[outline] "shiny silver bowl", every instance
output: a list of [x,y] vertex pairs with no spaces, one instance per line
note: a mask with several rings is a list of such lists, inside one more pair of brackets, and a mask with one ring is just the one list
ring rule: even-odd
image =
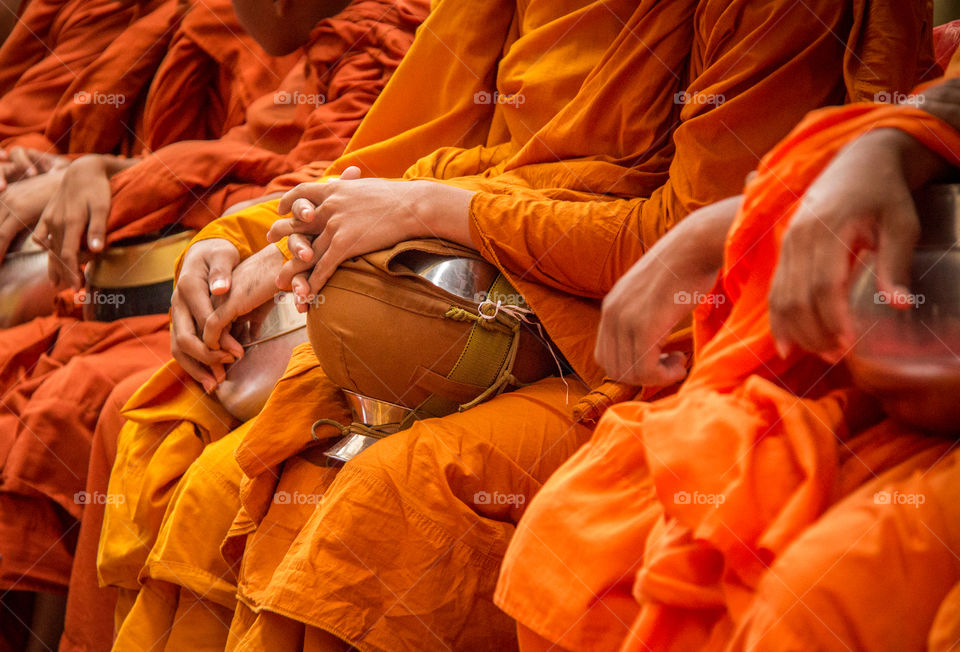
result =
[[367,397],[342,389],[352,410],[355,421],[376,430],[379,436],[373,436],[368,432],[353,431],[346,434],[333,446],[324,451],[324,455],[340,462],[348,461],[384,437],[400,430],[403,422],[412,412],[409,408]]
[[246,421],[257,415],[263,407],[275,385],[285,370],[293,350],[297,345],[307,341],[306,326],[306,315],[298,312],[290,293],[277,294],[274,300],[236,322],[231,331],[244,348],[244,357],[228,367],[226,379],[215,390],[216,397],[227,410],[240,421]]
[[48,275],[48,253],[28,237],[24,237],[9,252],[0,266],[0,328],[8,328],[53,312],[57,289],[50,281]]
[[937,433],[960,435],[960,249],[957,245],[960,233],[960,185],[926,187],[915,198],[923,227],[922,237],[913,256],[909,305],[898,307],[891,305],[890,298],[877,291],[873,267],[867,266],[853,286],[851,293],[851,309],[858,340],[846,361],[857,385],[876,396],[890,416],[908,425]]

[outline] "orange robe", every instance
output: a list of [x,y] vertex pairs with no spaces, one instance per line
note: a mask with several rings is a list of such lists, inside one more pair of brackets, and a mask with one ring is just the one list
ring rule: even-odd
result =
[[[188,3],[182,12],[175,1],[141,3],[110,1],[102,10],[85,2],[83,12],[66,2],[52,16],[44,1],[32,3],[25,14],[24,23],[5,46],[14,63],[0,74],[5,93],[0,102],[0,145],[22,145],[66,154],[103,153],[138,155],[187,138],[217,138],[244,121],[246,106],[263,94],[274,89],[296,61],[294,56],[271,58],[241,27],[228,0]],[[59,45],[49,55],[41,38],[45,36]],[[36,48],[47,57],[32,65],[32,49]],[[44,19],[50,27],[36,31]]]
[[[520,623],[531,648],[635,650],[745,649],[754,650],[873,650],[950,649],[960,632],[957,553],[960,548],[955,495],[960,482],[954,441],[917,432],[884,418],[876,403],[853,386],[845,369],[801,352],[780,359],[769,331],[767,299],[783,233],[806,189],[843,146],[870,130],[889,126],[904,130],[954,164],[960,163],[960,134],[923,111],[910,107],[863,104],[813,113],[762,161],[726,243],[725,262],[717,288],[729,300],[702,306],[696,315],[700,348],[691,375],[676,395],[653,403],[625,403],[614,407],[600,422],[592,439],[548,481],[522,520],[505,559],[497,591],[497,604]],[[877,501],[878,492],[926,497],[920,505]]]
[[[201,142],[187,140],[155,151],[137,165],[113,177],[108,239],[113,241],[178,222],[199,229],[233,205],[293,184],[268,184],[277,176],[290,174],[309,164],[326,166],[340,154],[405,53],[428,9],[425,0],[355,0],[336,16],[318,23],[296,66],[266,94],[249,104],[245,120],[218,140]],[[177,106],[180,100],[161,103],[155,111],[146,111],[150,123],[163,124],[173,116],[156,115]]]
[[[186,8],[175,22],[154,20],[137,22],[106,49],[98,61],[73,82],[47,127],[47,138],[62,143],[65,134],[69,134],[69,152],[117,152],[131,156],[140,155],[187,138],[216,139],[244,121],[246,108],[258,97],[273,90],[296,61],[296,56],[272,57],[241,27],[229,0],[205,0],[182,3]],[[119,107],[95,104],[80,105],[73,101],[75,93],[118,95],[124,98]]]
[[[115,383],[140,369],[157,367],[169,354],[167,315],[155,315],[109,323],[79,322],[72,307],[61,307],[58,313],[3,331],[0,346],[0,384],[4,409],[0,431],[0,545],[0,587],[28,590],[62,590],[67,584],[81,506],[74,498],[85,487],[90,442],[98,413]],[[292,63],[272,59],[247,36],[237,37],[240,27],[235,17],[224,23],[230,0],[209,1],[191,6],[176,32],[176,3],[170,2],[135,21],[106,47],[101,59],[79,72],[70,89],[95,95],[111,92],[128,98],[116,105],[74,103],[72,93],[50,120],[44,137],[51,138],[60,128],[70,139],[54,138],[69,151],[111,151],[122,141],[132,145],[140,141],[113,113],[118,111],[136,121],[142,101],[173,103],[189,87],[189,76],[161,88],[146,89],[172,34],[176,43],[191,42],[198,61],[192,68],[205,84],[212,78],[234,81],[219,85],[225,96],[219,102],[232,105],[267,92],[276,86],[277,70],[287,71]],[[213,127],[213,117],[201,109],[182,113]],[[188,56],[175,51],[173,65],[189,67]],[[238,63],[259,68],[241,73],[227,67]],[[85,14],[74,10],[69,18],[80,21]],[[25,532],[33,532],[28,545],[21,544]]]
[[[476,190],[470,220],[483,254],[507,273],[534,307],[554,341],[582,378],[595,385],[603,376],[590,354],[599,314],[598,300],[649,245],[689,211],[740,190],[746,171],[812,107],[911,86],[933,59],[923,11],[879,8],[858,2],[758,9],[749,3],[648,2],[489,4],[480,8],[445,2],[431,15],[395,76],[330,174],[354,163],[372,175],[438,179]],[[203,484],[203,457],[186,471],[194,486],[169,503],[159,499],[167,487],[144,476],[138,453],[165,444],[160,426],[186,391],[170,382],[175,365],[153,379],[127,407],[142,423],[127,422],[118,444],[137,464],[118,462],[110,481],[139,503],[122,511],[108,508],[99,559],[102,578],[122,586],[144,585],[120,633],[143,636],[154,620],[146,603],[185,588],[202,597],[204,586],[152,575],[172,549],[171,561],[195,560],[190,579],[211,574],[201,560],[214,560],[221,580],[224,568],[238,568],[239,600],[230,645],[321,644],[324,630],[363,648],[420,649],[425,645],[471,649],[515,646],[512,622],[491,604],[500,559],[523,506],[477,503],[478,490],[530,499],[549,474],[589,436],[589,430],[571,419],[569,403],[585,391],[575,380],[550,379],[492,400],[464,414],[423,422],[378,444],[337,472],[319,465],[309,427],[316,418],[345,419],[343,403],[307,347],[300,347],[261,415],[247,426],[236,456],[239,467],[218,465],[217,482],[244,483],[237,496]],[[275,203],[265,203],[208,225],[199,237],[227,237],[247,256],[264,245],[265,228],[277,217]],[[177,528],[198,505],[210,512],[238,512],[230,531]],[[157,453],[145,467],[167,483],[187,469]],[[123,532],[132,530],[167,543],[148,551]],[[859,56],[848,58],[836,32],[843,33]]]
[[[141,92],[146,90],[179,18],[176,0],[149,0],[142,2],[127,0],[32,0],[26,7],[20,21],[0,49],[0,148],[19,145],[57,153],[112,153],[132,139],[124,124],[132,130],[135,125],[129,119]],[[101,129],[110,133],[110,137],[100,136]]]
[[57,316],[44,317],[4,331],[0,352],[0,385],[5,388],[0,404],[0,587],[5,590],[62,591],[67,586],[79,519],[84,505],[76,496],[85,486],[90,441],[100,408],[115,383],[141,368],[143,357],[159,361],[169,354],[169,337],[165,315],[139,317],[125,322],[102,323]]

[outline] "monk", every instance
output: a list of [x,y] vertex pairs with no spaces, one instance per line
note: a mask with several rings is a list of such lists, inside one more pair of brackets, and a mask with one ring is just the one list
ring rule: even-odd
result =
[[[843,46],[803,7],[750,42],[756,57],[737,56],[743,40],[771,17],[746,3],[644,3],[633,5],[486,7],[481,14],[443,3],[426,23],[410,53],[358,132],[347,153],[326,172],[342,178],[300,187],[280,201],[247,209],[207,226],[183,258],[172,314],[176,364],[154,377],[129,403],[110,489],[127,497],[123,506],[108,505],[99,558],[101,580],[139,592],[119,634],[149,641],[159,613],[195,606],[205,596],[222,609],[235,582],[240,596],[229,645],[403,647],[442,646],[471,649],[515,646],[513,624],[491,603],[497,568],[521,506],[476,504],[477,489],[527,497],[589,436],[589,427],[575,423],[568,403],[586,392],[577,380],[550,379],[499,397],[466,413],[423,422],[378,444],[339,470],[323,465],[309,428],[318,417],[349,422],[349,413],[307,347],[298,350],[259,417],[231,433],[187,373],[211,389],[230,321],[275,291],[265,269],[281,269],[281,280],[307,299],[343,259],[414,237],[436,235],[477,248],[521,289],[558,348],[588,386],[598,386],[604,375],[590,356],[600,297],[655,240],[693,209],[736,192],[755,161],[811,107],[842,97],[862,98],[920,77],[932,57],[917,6],[898,16],[871,14],[869,35],[852,28],[865,5],[833,3],[809,9],[857,43],[911,43],[909,54],[871,59],[888,46],[867,46],[855,69],[842,70]],[[278,248],[263,247],[268,226],[290,209],[296,217],[275,224],[271,238],[294,234]],[[197,438],[210,443],[178,482]],[[200,512],[210,527],[202,537],[189,525]],[[785,111],[765,114],[760,106],[773,96]],[[577,260],[606,261],[587,273]],[[317,428],[320,439],[338,434],[330,426]],[[560,32],[569,48],[550,49]],[[245,474],[240,506],[235,488]],[[270,499],[298,494],[304,501]],[[300,233],[321,234],[310,244]]]
[[[109,67],[101,57],[122,34],[131,28],[136,28],[136,40],[130,39],[124,43],[130,54],[144,56],[158,63],[169,39],[168,33],[178,17],[177,2],[170,0],[107,2],[68,2],[45,0],[30,0],[12,33],[0,48],[0,102],[0,147],[7,149],[16,146],[52,153],[70,153],[70,135],[65,131],[49,132],[51,118],[60,110],[72,110],[75,117],[95,112],[94,91],[113,94],[137,76],[137,71],[111,67],[109,77],[117,87],[75,86],[78,80],[92,80],[89,72]],[[89,98],[73,96],[85,90],[90,93],[88,110],[76,109]],[[138,61],[135,55],[131,60],[124,57],[114,65],[129,64]],[[116,110],[118,103],[105,103],[106,110]],[[122,79],[127,71],[132,73],[129,80]]]
[[[272,53],[285,58],[296,49],[299,61],[274,90],[252,101],[244,122],[215,141],[184,141],[161,148],[139,161],[108,156],[84,157],[72,163],[40,222],[40,238],[50,233],[51,266],[60,281],[78,283],[81,248],[96,251],[113,241],[177,224],[199,228],[237,202],[291,186],[319,164],[325,166],[336,158],[401,59],[428,7],[420,1],[394,3],[374,0],[352,2],[331,19],[319,20],[342,6],[338,4],[292,3],[277,15],[271,3],[264,16],[262,3],[240,6],[240,17]],[[131,336],[128,341],[118,337],[95,351],[82,349],[90,340],[69,352],[71,369],[62,369],[44,382],[82,395],[82,405],[89,406],[83,423],[64,429],[58,407],[49,402],[33,402],[36,392],[24,398],[24,410],[31,414],[30,428],[38,437],[20,437],[18,459],[30,460],[33,477],[53,459],[41,442],[53,449],[68,448],[83,470],[69,476],[47,474],[46,485],[65,497],[86,489],[89,496],[105,496],[105,476],[96,473],[86,488],[86,457],[76,451],[88,451],[96,417],[116,382],[145,368],[156,369],[163,361],[136,328],[138,317],[108,325]],[[26,325],[17,332],[32,331],[45,338],[66,330],[66,322]],[[152,336],[169,350],[166,316],[149,316]],[[103,353],[98,364],[108,368],[110,374],[81,372],[87,353]],[[95,568],[89,563],[72,574],[78,584],[95,587]],[[182,74],[190,47],[174,48],[169,56],[183,50],[178,66],[161,65],[160,74]],[[157,114],[144,118],[163,125],[175,117],[169,108],[157,106]],[[96,599],[79,590],[68,606],[82,609]],[[66,631],[65,638],[85,640],[82,618],[77,618],[78,627]],[[79,326],[101,332],[108,324],[83,323]],[[56,423],[56,446],[50,444]],[[250,78],[252,71],[239,67]],[[234,95],[230,107],[239,101]]]
[[[647,404],[630,402],[617,405],[602,418],[591,441],[557,471],[531,503],[506,554],[495,602],[519,622],[521,649],[650,649],[849,650],[953,649],[960,634],[955,493],[958,483],[956,442],[897,423],[854,384],[841,360],[856,343],[847,296],[861,256],[874,255],[877,290],[907,307],[910,260],[924,220],[914,209],[911,191],[948,174],[960,161],[960,60],[954,55],[944,81],[912,94],[904,105],[860,105],[814,112],[761,162],[744,195],[704,209],[656,245],[616,286],[605,302],[596,356],[611,373],[630,382],[664,382],[684,374],[661,348],[673,324],[693,311],[699,351],[689,377],[675,396]],[[704,297],[704,301],[677,303],[677,294]]]

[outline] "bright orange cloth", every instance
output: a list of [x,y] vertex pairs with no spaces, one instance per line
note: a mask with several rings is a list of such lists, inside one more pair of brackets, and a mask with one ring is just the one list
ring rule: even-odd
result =
[[133,394],[152,374],[153,370],[149,369],[134,374],[119,382],[110,394],[101,409],[92,440],[85,490],[89,499],[83,508],[68,588],[65,624],[60,643],[60,652],[88,652],[110,649],[114,636],[113,620],[103,615],[113,613],[116,601],[116,589],[99,587],[96,569],[96,556],[105,505],[100,496],[108,497],[108,481],[116,454],[115,433],[121,429],[124,420],[120,410]]
[[[30,3],[24,23],[5,46],[16,64],[0,73],[0,84],[7,83],[9,89],[0,101],[0,137],[3,145],[23,145],[63,153],[112,153],[135,155],[187,138],[217,138],[244,121],[246,107],[255,99],[274,89],[296,61],[296,57],[272,58],[242,29],[228,0],[187,3],[183,16],[176,1],[132,2],[112,0],[99,10],[96,3],[84,3],[82,12],[71,3],[61,3],[56,14],[42,2]],[[34,48],[46,57],[28,69]],[[49,54],[41,40],[45,36],[58,45]],[[37,32],[36,26],[46,20],[49,25]]]
[[72,548],[76,540],[77,521],[84,507],[75,494],[85,489],[90,442],[100,409],[115,383],[142,367],[144,358],[157,362],[170,354],[166,315],[157,315],[110,323],[86,322],[57,316],[45,317],[5,331],[0,346],[0,386],[5,387],[0,412],[0,568],[0,585],[5,589],[53,591],[62,590],[68,583]]
[[[813,113],[762,161],[727,241],[720,287],[733,304],[728,316],[718,322],[707,308],[697,315],[698,341],[704,343],[688,380],[675,396],[650,404],[629,403],[616,406],[602,419],[592,440],[553,476],[528,509],[505,559],[496,602],[526,628],[565,649],[580,649],[588,643],[601,649],[749,649],[753,650],[916,649],[957,629],[956,597],[944,601],[960,577],[956,564],[956,456],[951,441],[911,431],[883,418],[877,404],[853,387],[845,369],[800,352],[781,360],[769,332],[767,298],[782,235],[806,188],[844,145],[873,128],[892,127],[904,130],[953,163],[960,163],[960,134],[924,112],[908,107],[863,104]],[[926,496],[924,505],[884,504],[874,498],[877,491]]]
[[142,109],[141,139],[135,151],[139,153],[155,151],[168,144],[190,140],[212,140],[220,138],[247,119],[247,110],[258,98],[274,91],[300,58],[296,53],[281,57],[270,56],[241,26],[230,0],[204,0],[192,3],[180,23],[156,71]]
[[135,111],[139,94],[147,88],[179,18],[176,0],[33,0],[26,6],[21,20],[0,49],[0,147],[19,145],[60,153],[111,153],[132,139],[124,124],[135,125],[128,117]]
[[[201,228],[236,203],[257,197],[282,186],[267,186],[276,176],[289,174],[314,161],[325,166],[340,155],[368,109],[388,81],[412,41],[414,31],[428,12],[427,0],[355,0],[339,14],[317,24],[300,59],[283,80],[276,79],[268,92],[249,104],[243,122],[217,140],[186,140],[157,150],[135,166],[115,176],[112,182],[112,203],[108,237],[112,241],[179,222],[193,228]],[[175,131],[184,137],[210,138],[202,134],[165,125],[178,118],[180,97],[147,106],[146,121],[157,132]],[[171,66],[170,75],[183,75],[183,66]]]
[[[520,8],[506,2],[476,7],[444,2],[434,12],[344,155],[328,172],[356,163],[369,174],[440,179],[479,190],[472,207],[473,225],[487,256],[515,278],[565,355],[584,378],[597,383],[601,375],[590,354],[598,315],[596,300],[648,246],[689,210],[737,192],[747,171],[810,108],[850,98],[869,98],[878,90],[910,88],[933,59],[922,11],[871,7],[859,2],[757,9],[752,3],[647,2],[639,3],[530,3]],[[554,379],[499,397],[464,414],[424,422],[377,445],[336,473],[319,465],[309,428],[314,419],[339,413],[343,404],[318,397],[334,392],[307,351],[300,351],[238,450],[237,459],[246,476],[241,492],[243,503],[221,551],[228,559],[243,552],[234,630],[240,645],[298,636],[298,629],[276,613],[308,624],[301,641],[309,645],[318,627],[359,646],[420,649],[427,641],[462,649],[515,646],[514,625],[493,607],[491,592],[503,550],[523,509],[518,504],[485,507],[477,491],[527,497],[585,439],[587,428],[573,424],[565,386]],[[274,201],[211,223],[198,237],[229,237],[245,256],[265,245],[265,229],[277,216]],[[222,537],[220,529],[199,538],[194,530],[168,532],[203,559]],[[101,542],[101,569],[124,557],[111,549],[111,530]],[[675,103],[684,91],[712,96],[713,102]],[[157,454],[151,464],[166,477],[178,473]],[[858,57],[847,59],[836,32],[846,34]],[[148,620],[124,622],[130,630],[148,631]],[[181,390],[159,381],[151,392]],[[605,265],[583,269],[576,261],[599,261]],[[237,509],[228,501],[207,509]],[[569,393],[573,402],[584,390],[575,386]],[[117,581],[129,581],[132,564]]]

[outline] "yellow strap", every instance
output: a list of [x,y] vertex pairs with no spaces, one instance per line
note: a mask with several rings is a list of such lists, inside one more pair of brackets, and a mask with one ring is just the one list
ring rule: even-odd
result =
[[[456,364],[447,376],[450,380],[489,388],[480,396],[484,399],[494,392],[502,389],[510,380],[519,337],[519,322],[509,332],[498,328],[491,328],[487,321],[469,312],[474,322],[466,344]],[[448,414],[465,408],[453,400],[434,394],[427,398],[401,426],[408,427],[414,419]],[[487,295],[488,299],[494,303],[507,297],[515,297],[517,292],[501,273],[491,285]],[[479,401],[475,400],[465,405],[470,407]]]

